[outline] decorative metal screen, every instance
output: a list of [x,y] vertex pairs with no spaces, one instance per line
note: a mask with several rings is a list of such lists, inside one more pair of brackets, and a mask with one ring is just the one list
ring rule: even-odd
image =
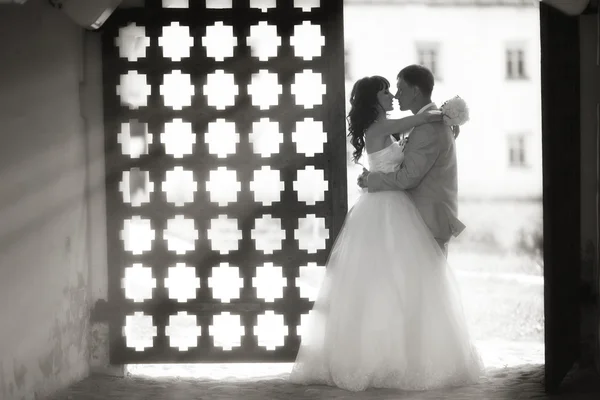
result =
[[321,279],[329,251],[347,212],[344,103],[343,0],[153,0],[138,8],[118,9],[103,29],[103,65],[106,147],[109,283],[111,363],[294,361],[303,328]]

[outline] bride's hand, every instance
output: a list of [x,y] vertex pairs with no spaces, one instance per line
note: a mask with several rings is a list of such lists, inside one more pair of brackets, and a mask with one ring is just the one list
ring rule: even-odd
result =
[[460,126],[456,125],[454,125],[450,127],[455,139],[457,138],[460,133]]

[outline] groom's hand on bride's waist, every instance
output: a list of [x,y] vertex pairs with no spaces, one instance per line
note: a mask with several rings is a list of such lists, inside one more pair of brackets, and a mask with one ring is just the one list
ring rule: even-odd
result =
[[362,188],[367,188],[368,179],[369,171],[366,169],[364,167],[362,172],[357,179],[357,185]]

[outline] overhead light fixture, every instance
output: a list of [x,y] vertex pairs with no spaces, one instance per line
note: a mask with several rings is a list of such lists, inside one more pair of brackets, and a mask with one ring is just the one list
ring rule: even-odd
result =
[[540,0],[541,2],[549,5],[568,15],[572,16],[581,15],[588,6],[591,0]]
[[108,18],[120,4],[123,0],[49,0],[49,3],[54,7],[61,10],[71,18],[75,22],[79,25],[89,29],[98,29],[105,23]]

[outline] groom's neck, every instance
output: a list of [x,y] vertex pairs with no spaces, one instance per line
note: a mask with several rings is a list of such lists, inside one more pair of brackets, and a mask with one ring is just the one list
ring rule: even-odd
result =
[[415,101],[412,107],[411,106],[411,111],[413,114],[417,114],[422,108],[431,103],[431,98],[423,98]]

